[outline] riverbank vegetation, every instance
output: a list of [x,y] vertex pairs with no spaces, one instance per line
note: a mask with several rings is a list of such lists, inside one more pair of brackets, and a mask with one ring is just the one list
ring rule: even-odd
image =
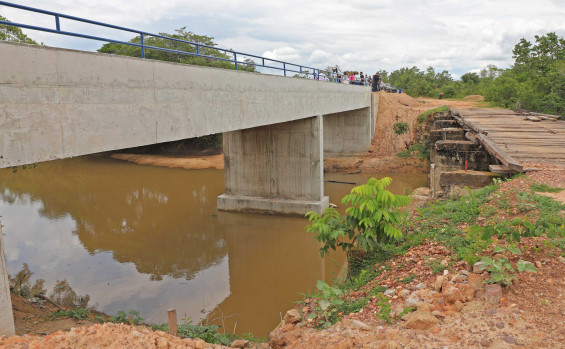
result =
[[416,67],[399,69],[390,73],[382,72],[383,80],[402,88],[408,95],[435,97],[441,92],[446,98],[461,98],[471,95],[483,95],[487,101],[494,105],[506,108],[515,108],[565,116],[565,39],[553,33],[548,33],[540,36],[535,36],[535,43],[522,39],[515,45],[513,52],[514,64],[508,69],[499,68],[491,64],[478,72],[469,72],[461,76],[461,80],[454,80],[448,71],[437,72],[432,66],[423,71]]
[[[563,202],[556,201],[543,193],[560,192],[563,180],[563,170],[556,173],[549,172],[552,180],[548,180],[548,173],[543,171],[535,174],[517,176],[509,180],[496,180],[493,184],[458,198],[432,201],[411,213],[408,220],[397,221],[396,228],[402,232],[397,240],[375,241],[371,249],[352,253],[349,262],[350,273],[348,279],[330,286],[323,282],[318,282],[317,291],[305,295],[300,305],[306,327],[326,328],[343,319],[363,313],[363,309],[369,307],[376,317],[388,323],[394,323],[412,310],[403,303],[398,303],[397,289],[421,287],[427,276],[422,267],[434,278],[454,269],[471,270],[482,264],[481,271],[487,273],[484,283],[493,283],[505,286],[511,285],[520,273],[537,271],[533,258],[542,251],[545,256],[553,256],[565,263],[565,219]],[[309,228],[320,241],[320,235],[336,237],[342,235],[340,224],[326,225],[323,230],[318,228],[322,219],[310,214],[314,219]],[[441,250],[445,258],[431,258],[435,250]],[[424,254],[415,259],[414,252],[423,249]],[[323,254],[327,248],[327,242],[322,240],[324,244],[321,250]],[[333,210],[329,210],[330,216],[334,216]],[[408,291],[401,299],[413,291]]]

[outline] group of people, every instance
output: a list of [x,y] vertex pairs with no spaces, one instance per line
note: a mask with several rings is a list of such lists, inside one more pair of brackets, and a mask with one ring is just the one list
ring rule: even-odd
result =
[[383,88],[383,84],[381,76],[378,72],[371,76],[370,74],[365,74],[362,72],[348,71],[340,72],[339,70],[334,68],[331,75],[331,78],[328,78],[324,73],[316,74],[310,77],[317,80],[330,81],[337,83],[349,84],[367,86],[371,86],[373,92],[381,91]]
[[346,71],[342,73],[335,69],[334,69],[331,76],[332,81],[337,83],[352,84],[365,86],[369,86],[373,83],[373,78],[368,74],[365,75],[363,72]]
[[382,88],[382,80],[380,75],[378,72],[372,76],[369,74],[364,74],[363,72],[347,71],[342,73],[336,69],[333,69],[331,76],[331,81],[337,83],[352,84],[366,86],[372,86],[372,91],[380,91]]

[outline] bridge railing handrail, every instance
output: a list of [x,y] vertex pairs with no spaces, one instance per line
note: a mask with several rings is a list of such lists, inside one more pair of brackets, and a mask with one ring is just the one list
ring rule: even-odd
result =
[[[238,64],[242,64],[279,70],[283,70],[285,77],[288,72],[292,72],[311,75],[315,78],[322,72],[327,73],[327,78],[331,80],[328,71],[302,65],[261,56],[217,47],[200,43],[194,42],[124,27],[55,12],[12,3],[3,1],[0,1],[0,5],[43,14],[50,15],[55,17],[55,29],[14,22],[0,20],[0,24],[64,35],[100,41],[122,44],[141,48],[141,58],[145,58],[145,49],[157,50],[167,52],[207,58],[234,63],[236,71],[238,68]],[[60,18],[63,18],[76,21],[139,34],[140,38],[140,43],[136,43],[61,30]],[[150,46],[144,44],[144,36],[148,36],[194,45],[196,49],[196,53],[176,50],[160,47]],[[200,54],[200,48],[208,48],[223,52],[227,54],[233,54],[234,59],[225,58]],[[237,61],[237,55],[262,59],[261,64],[255,62],[243,61]],[[280,67],[265,64],[265,61],[279,63],[284,66]],[[300,70],[287,69],[287,65],[298,68]]]

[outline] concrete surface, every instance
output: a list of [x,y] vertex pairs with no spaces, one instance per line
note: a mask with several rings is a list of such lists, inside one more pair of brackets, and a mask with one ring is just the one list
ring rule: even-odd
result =
[[346,85],[305,79],[196,66],[112,55],[30,45],[1,41],[0,49],[0,168],[194,137],[255,127],[369,107],[372,99],[364,86]]
[[371,128],[373,129],[371,116],[371,107],[350,111],[324,115],[324,156],[329,157],[349,156],[363,154],[370,147],[372,136]]
[[324,119],[321,115],[316,117],[226,133],[223,135],[225,194],[218,197],[218,210],[272,213],[292,215],[302,215],[309,211],[320,213],[329,205],[328,198],[324,196],[323,175],[323,137]]
[[7,269],[5,257],[1,221],[0,224],[0,336],[5,335],[7,336],[15,334],[14,320],[13,317],[9,286]]

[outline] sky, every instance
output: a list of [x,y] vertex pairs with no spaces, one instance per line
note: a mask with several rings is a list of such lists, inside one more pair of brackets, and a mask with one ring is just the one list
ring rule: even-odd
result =
[[[416,66],[422,69],[432,65],[438,71],[447,70],[456,78],[467,72],[476,72],[490,64],[506,69],[513,63],[512,50],[521,37],[533,41],[534,36],[552,32],[565,37],[565,0],[360,0],[338,1],[334,0],[282,1],[256,0],[215,0],[207,1],[185,0],[96,0],[26,0],[15,3],[155,33],[160,32],[172,33],[176,28],[185,27],[196,34],[214,37],[220,47],[322,69],[336,64],[345,70],[355,70],[373,73],[383,70],[392,71],[399,68]],[[29,36],[50,46],[89,50],[97,50],[103,43],[27,30]],[[53,16],[25,13],[20,10],[0,6],[0,14],[15,22],[22,22],[54,28]],[[130,33],[97,28],[64,20],[60,23],[63,30],[80,30],[89,34],[109,36],[124,41],[134,36]]]

